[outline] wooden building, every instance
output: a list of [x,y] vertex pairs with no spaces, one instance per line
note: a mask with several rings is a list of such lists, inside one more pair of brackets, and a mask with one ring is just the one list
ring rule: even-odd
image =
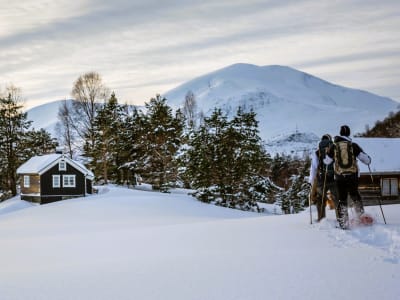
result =
[[364,205],[378,205],[380,200],[382,204],[400,204],[400,195],[399,191],[400,177],[400,138],[354,138],[353,141],[357,143],[372,159],[370,169],[365,165],[359,162],[360,174],[359,188],[363,201]]
[[95,175],[82,164],[76,161],[70,159],[64,155],[56,153],[57,154],[51,154],[33,157],[18,168],[17,173],[20,177],[21,200],[36,202],[43,204],[66,199],[85,196],[92,193],[92,182]]

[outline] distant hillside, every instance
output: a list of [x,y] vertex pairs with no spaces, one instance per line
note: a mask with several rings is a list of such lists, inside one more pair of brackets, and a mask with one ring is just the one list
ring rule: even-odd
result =
[[396,138],[400,137],[400,111],[395,112],[397,113],[392,112],[382,121],[377,121],[373,127],[371,128],[366,128],[366,131],[360,134],[359,136],[364,137],[373,137],[392,138]]
[[[42,128],[49,132],[53,137],[56,137],[55,132],[55,126],[58,121],[58,112],[60,105],[64,100],[58,100],[40,105],[28,110],[27,112],[28,116],[28,120],[32,120],[33,122],[32,127],[36,129]],[[67,100],[68,102],[72,102],[74,100]]]

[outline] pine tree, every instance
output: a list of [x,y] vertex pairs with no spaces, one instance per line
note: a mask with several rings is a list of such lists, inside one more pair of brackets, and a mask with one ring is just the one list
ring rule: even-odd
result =
[[149,102],[145,104],[146,114],[144,120],[144,126],[143,139],[145,148],[143,160],[143,174],[153,187],[162,191],[167,191],[171,183],[177,180],[177,164],[176,155],[182,141],[183,125],[183,119],[179,110],[174,117],[171,109],[166,103],[166,99],[158,95]]
[[303,166],[300,170],[299,174],[293,174],[290,179],[291,184],[289,188],[278,196],[282,211],[286,214],[297,213],[303,210],[308,204],[308,197],[310,190],[310,185],[306,182],[306,178],[310,165],[310,161],[306,160],[303,164]]
[[27,113],[22,113],[22,106],[18,104],[18,102],[10,92],[6,98],[0,98],[0,166],[2,177],[1,187],[3,190],[10,191],[13,196],[16,195],[17,176],[16,171],[19,166],[24,160],[24,136],[31,123],[31,122],[27,120]]
[[120,132],[121,128],[122,108],[118,103],[115,93],[112,93],[106,104],[99,110],[93,122],[93,134],[94,148],[87,148],[87,154],[91,159],[89,166],[93,169],[95,174],[107,184],[110,178],[115,180],[117,171],[117,154],[118,156],[117,148],[119,141]]
[[203,123],[193,135],[189,143],[187,154],[185,174],[187,178],[192,178],[192,186],[198,190],[197,197],[203,201],[216,200],[217,204],[249,210],[257,206],[257,193],[253,185],[259,184],[257,177],[265,174],[268,160],[268,156],[262,146],[260,137],[258,135],[258,125],[253,112],[245,113],[239,109],[233,120],[228,121],[226,116],[223,116],[221,110],[216,109],[209,118],[205,118]]
[[143,172],[144,166],[144,160],[146,152],[146,146],[144,138],[145,136],[145,115],[135,107],[124,106],[122,120],[118,143],[117,146],[118,157],[116,163],[118,167],[118,173],[117,182],[124,184],[137,184],[136,180],[136,176]]
[[23,155],[22,159],[27,160],[33,156],[46,154],[53,153],[58,145],[57,139],[51,137],[50,133],[43,129],[39,130],[32,130],[26,131],[21,142],[22,151]]

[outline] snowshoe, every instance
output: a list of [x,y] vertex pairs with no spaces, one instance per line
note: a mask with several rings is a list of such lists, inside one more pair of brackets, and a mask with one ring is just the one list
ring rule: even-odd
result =
[[366,213],[361,214],[358,218],[353,218],[355,219],[350,220],[351,227],[362,226],[371,226],[374,222],[374,218],[370,215]]

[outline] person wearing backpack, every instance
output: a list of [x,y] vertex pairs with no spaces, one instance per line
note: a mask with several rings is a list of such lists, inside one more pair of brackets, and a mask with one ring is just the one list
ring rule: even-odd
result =
[[334,166],[335,179],[337,190],[338,199],[337,206],[337,218],[341,229],[349,229],[348,205],[347,200],[348,196],[350,196],[353,202],[356,215],[359,219],[364,212],[364,209],[361,197],[358,191],[358,185],[359,169],[357,163],[357,159],[368,166],[371,162],[371,159],[357,143],[353,143],[350,137],[350,127],[344,124],[340,129],[340,136],[335,136],[333,146],[328,151],[327,156],[324,160],[325,165],[333,162]]
[[313,152],[310,171],[309,182],[312,186],[312,190],[315,190],[315,201],[317,208],[318,216],[317,221],[319,221],[326,217],[327,194],[329,190],[335,202],[337,198],[336,187],[334,179],[334,171],[333,160],[330,164],[326,165],[323,162],[327,152],[332,146],[333,144],[331,136],[328,134],[322,135],[322,137],[318,145],[318,149]]

